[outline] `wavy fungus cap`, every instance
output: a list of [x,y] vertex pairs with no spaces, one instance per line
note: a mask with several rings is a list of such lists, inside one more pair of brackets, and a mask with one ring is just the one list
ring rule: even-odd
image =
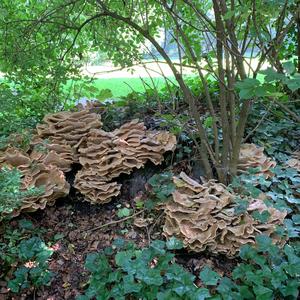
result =
[[[235,205],[234,201],[235,195],[229,192],[224,185],[213,180],[200,184],[188,177],[185,173],[181,173],[179,177],[174,177],[174,182],[177,187],[173,195],[172,200],[167,203],[165,207],[166,218],[163,230],[166,237],[175,236],[183,240],[186,247],[191,251],[200,252],[207,250],[213,253],[221,253],[230,257],[235,255],[243,244],[255,244],[255,236],[259,234],[265,234],[276,239],[277,237],[273,234],[277,225],[282,224],[286,215],[285,211],[279,211],[274,208],[267,207],[263,201],[259,199],[250,199],[249,205],[247,211],[238,215],[235,212]],[[257,220],[253,218],[251,214],[254,211],[262,212],[267,210],[270,216],[267,222],[261,223]]]
[[272,177],[273,175],[272,171],[270,170],[276,166],[276,162],[267,157],[264,153],[264,148],[258,146],[254,144],[242,144],[241,146],[238,165],[238,170],[241,174],[242,173],[246,172],[249,168],[258,168],[257,175],[263,175],[267,178]]
[[102,176],[99,176],[95,170],[91,169],[83,169],[77,173],[74,186],[85,196],[85,200],[94,204],[102,204],[106,203],[110,201],[112,197],[116,196],[120,193],[121,185],[116,182],[105,182]]
[[18,169],[22,173],[20,191],[26,191],[30,188],[40,188],[42,193],[28,197],[27,197],[22,200],[20,208],[13,212],[13,216],[17,216],[21,211],[32,212],[38,209],[44,209],[46,205],[53,205],[57,199],[68,195],[70,186],[65,179],[64,173],[60,170],[55,165],[42,163],[37,160],[31,159],[29,155],[17,149],[12,148],[8,148],[5,152],[0,155],[0,169],[5,166]]
[[[79,161],[83,168],[76,176],[75,186],[80,192],[86,196],[86,200],[95,203],[104,203],[110,201],[112,197],[119,194],[121,186],[114,182],[109,182],[113,179],[116,178],[121,174],[130,174],[134,168],[141,168],[148,160],[157,165],[161,163],[164,159],[163,154],[167,151],[171,151],[175,149],[176,145],[176,137],[168,132],[146,130],[145,125],[134,120],[111,132],[106,132],[100,129],[92,129],[80,145],[78,151],[80,155]],[[99,185],[95,184],[99,181]],[[103,191],[104,188],[108,190]]]

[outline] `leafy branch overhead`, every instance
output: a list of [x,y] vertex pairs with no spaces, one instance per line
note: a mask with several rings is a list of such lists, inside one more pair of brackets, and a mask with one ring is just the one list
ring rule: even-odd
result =
[[[221,182],[228,183],[236,173],[239,153],[249,113],[254,99],[263,97],[284,98],[281,91],[273,83],[279,83],[288,87],[293,95],[299,87],[299,71],[293,59],[294,41],[291,48],[287,48],[286,44],[296,39],[296,33],[293,26],[297,17],[298,6],[288,1],[273,5],[273,2],[251,1],[237,2],[233,5],[224,1],[182,1],[169,3],[165,1],[118,1],[96,0],[88,1],[78,0],[67,2],[58,0],[47,3],[30,3],[17,0],[1,2],[0,10],[6,13],[1,17],[0,27],[5,36],[0,43],[1,68],[9,82],[18,82],[13,87],[23,100],[28,92],[36,104],[45,101],[45,105],[39,105],[33,109],[27,100],[21,105],[30,106],[30,111],[21,117],[28,119],[39,110],[39,117],[45,113],[42,108],[53,110],[70,105],[78,93],[78,86],[68,83],[68,79],[77,79],[81,77],[81,69],[91,53],[103,53],[116,66],[127,67],[144,62],[143,58],[148,55],[156,62],[161,61],[169,68],[178,86],[183,101],[187,103],[189,116],[194,122],[201,143],[197,145],[206,176],[211,179],[215,172]],[[189,81],[183,74],[182,68],[186,66],[192,68],[202,87],[202,93],[195,95]],[[81,92],[92,97],[112,97],[109,93],[95,91],[91,85],[82,84]],[[299,121],[299,116],[292,112],[280,98],[276,105],[281,105],[295,120]],[[167,49],[167,44],[175,49],[180,62],[175,62]],[[203,119],[197,107],[200,103],[206,107],[208,118]],[[216,80],[216,93],[209,91],[212,78]],[[257,77],[265,73],[265,82],[261,83]],[[170,92],[169,80],[160,69]],[[263,72],[265,64],[271,67]],[[169,41],[161,42],[163,36]],[[289,61],[283,62],[283,57]],[[11,118],[12,112],[7,117]]]
[[146,0],[56,0],[48,1],[0,0],[0,299],[121,299],[252,300],[295,299],[299,298],[300,172],[299,142],[300,138],[300,1],[226,0]]

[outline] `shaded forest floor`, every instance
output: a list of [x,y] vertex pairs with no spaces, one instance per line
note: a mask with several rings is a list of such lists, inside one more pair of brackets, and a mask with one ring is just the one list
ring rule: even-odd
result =
[[[0,294],[0,299],[45,299],[49,300],[68,299],[73,299],[82,292],[86,286],[89,275],[84,268],[84,262],[87,254],[93,252],[102,250],[111,245],[114,240],[121,238],[127,241],[132,241],[140,248],[147,247],[152,240],[159,239],[163,239],[161,226],[164,220],[160,211],[151,216],[156,222],[142,228],[135,226],[133,217],[124,222],[120,222],[121,219],[116,216],[118,201],[100,207],[96,207],[86,202],[82,202],[78,199],[72,199],[71,198],[58,200],[56,205],[45,210],[29,215],[25,215],[32,221],[36,227],[44,229],[43,237],[45,241],[52,241],[54,253],[50,262],[50,268],[55,274],[50,286],[41,288],[38,292],[30,290],[19,296]],[[204,266],[210,266],[221,275],[229,275],[237,261],[228,259],[222,256],[218,257],[205,254],[196,254],[183,251],[177,255],[177,262],[196,275],[202,270]],[[12,225],[17,225],[17,219],[13,221]],[[98,227],[106,224],[111,224],[99,229]],[[1,291],[5,292],[5,288]]]
[[[85,201],[82,195],[72,187],[68,197],[57,200],[54,206],[29,214],[23,214],[9,222],[12,230],[19,228],[19,221],[25,218],[33,223],[34,230],[54,251],[49,262],[49,269],[55,274],[49,286],[44,286],[37,290],[32,287],[25,289],[18,294],[12,294],[7,287],[7,282],[0,280],[0,300],[6,300],[13,299],[18,300],[45,299],[49,300],[74,299],[87,288],[90,274],[83,266],[88,253],[102,251],[119,239],[135,243],[139,249],[148,247],[152,240],[164,240],[162,227],[164,223],[164,212],[159,206],[149,211],[138,206],[139,200],[147,201],[147,182],[154,175],[169,171],[178,174],[183,171],[196,180],[201,176],[201,168],[191,160],[196,155],[190,140],[179,139],[176,152],[176,160],[173,154],[166,154],[164,165],[156,166],[149,163],[143,169],[135,170],[129,175],[121,175],[117,181],[122,184],[121,196],[115,198],[109,203],[102,205],[93,205]],[[188,271],[196,275],[195,285],[202,286],[198,276],[204,266],[208,266],[222,276],[230,276],[233,269],[240,262],[239,258],[229,259],[222,255],[216,256],[205,252],[201,253],[192,253],[185,250],[181,250],[176,253],[176,262],[181,265]],[[123,122],[132,118],[133,113],[125,110],[108,112],[104,119],[108,127],[117,121],[115,126],[119,126],[118,122]],[[146,108],[144,115],[140,116],[144,120],[147,127],[157,129],[161,120],[149,115]],[[67,182],[73,183],[78,166],[74,166],[73,171],[66,175]],[[130,214],[121,213],[124,209]],[[120,121],[119,116],[125,118]]]

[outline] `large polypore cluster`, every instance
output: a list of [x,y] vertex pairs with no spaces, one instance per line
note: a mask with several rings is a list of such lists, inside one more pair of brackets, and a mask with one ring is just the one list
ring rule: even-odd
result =
[[165,151],[174,150],[176,143],[175,136],[167,132],[146,130],[143,123],[136,121],[129,122],[112,132],[104,132],[101,128],[100,116],[87,109],[76,112],[61,112],[47,115],[44,119],[42,124],[38,125],[29,145],[25,150],[21,151],[14,147],[9,147],[0,153],[0,169],[4,166],[11,168],[17,168],[22,174],[22,190],[32,186],[44,188],[44,193],[40,196],[26,198],[22,203],[20,210],[33,211],[39,208],[44,208],[46,204],[52,205],[56,199],[69,194],[69,185],[65,179],[64,173],[71,171],[73,163],[82,164],[82,169],[76,174],[75,187],[84,195],[86,200],[95,203],[105,203],[110,201],[112,197],[119,194],[121,185],[111,180],[123,173],[129,174],[133,169],[142,167],[148,160],[156,164],[161,164]]
[[129,174],[133,169],[142,167],[148,160],[156,165],[161,163],[163,159],[163,154],[167,151],[174,150],[176,143],[176,137],[166,132],[156,132],[145,129],[144,124],[135,120],[125,124],[112,132],[108,132],[98,129],[92,130],[81,143],[79,150],[80,156],[79,161],[83,168],[76,176],[75,187],[93,203],[105,203],[113,196],[118,195],[121,186],[115,182],[111,182],[112,179],[116,178],[122,173]]
[[20,207],[12,213],[17,216],[21,211],[30,212],[35,211],[38,209],[44,209],[46,205],[53,205],[56,199],[66,196],[69,192],[69,184],[66,182],[64,174],[59,168],[54,165],[46,163],[43,159],[37,158],[39,159],[31,158],[28,154],[17,149],[9,148],[6,151],[0,154],[0,169],[4,166],[10,169],[16,168],[20,171],[22,179],[21,191],[27,191],[28,189],[33,187],[42,189],[42,192],[25,198],[22,202]]
[[267,178],[274,176],[271,170],[271,169],[275,167],[276,166],[276,162],[267,157],[264,153],[264,148],[258,146],[254,144],[242,144],[241,146],[238,165],[238,171],[241,173],[247,172],[250,168],[255,169],[257,169],[256,174],[258,175],[262,175]]
[[[172,200],[167,203],[165,208],[166,218],[165,224],[163,229],[166,236],[175,236],[183,240],[187,248],[193,251],[200,252],[206,249],[213,253],[221,253],[231,256],[235,255],[239,250],[241,246],[247,243],[254,243],[256,234],[264,234],[272,237],[276,239],[274,232],[277,225],[281,224],[286,216],[286,212],[267,207],[262,199],[249,199],[249,204],[247,210],[243,213],[239,214],[235,213],[235,195],[229,192],[224,185],[212,180],[205,183],[201,184],[193,180],[183,173],[173,179],[177,188],[173,194]],[[263,223],[254,218],[251,214],[255,211],[261,213],[266,210],[269,214],[268,222]]]
[[300,174],[300,151],[297,151],[292,154],[292,158],[288,160],[286,164],[288,165],[286,166],[296,169]]

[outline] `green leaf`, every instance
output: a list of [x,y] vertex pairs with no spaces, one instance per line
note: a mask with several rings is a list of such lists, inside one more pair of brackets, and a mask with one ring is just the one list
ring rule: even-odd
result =
[[224,20],[228,20],[234,16],[235,14],[235,10],[228,10],[224,15],[224,17],[223,15]]
[[165,249],[165,245],[166,246],[164,241],[158,240],[156,240],[152,242],[150,246],[151,249],[155,250],[155,254],[157,254],[162,255],[166,253]]
[[296,69],[295,65],[292,61],[289,61],[285,62],[282,64],[284,69],[285,70],[287,74],[292,75],[294,72],[295,74]]
[[20,228],[28,230],[32,230],[34,227],[33,223],[29,220],[25,219],[22,219],[18,221]]
[[210,116],[209,116],[204,120],[204,124],[205,128],[211,128],[213,123],[213,118]]
[[100,90],[98,94],[97,93],[96,98],[100,101],[102,101],[106,99],[114,97],[113,96],[112,91],[109,89],[104,89]]
[[140,283],[136,283],[134,277],[131,275],[127,275],[123,277],[123,281],[124,293],[127,294],[138,293],[142,288],[142,284]]
[[83,295],[78,295],[80,296],[76,296],[76,300],[89,300],[90,298],[90,297]]
[[257,300],[269,300],[273,299],[273,291],[270,289],[266,287],[262,286],[254,286],[253,289],[255,295]]
[[293,78],[289,79],[286,80],[286,83],[289,89],[293,92],[299,89],[300,87],[300,75],[298,75]]
[[17,293],[20,289],[25,288],[29,286],[28,281],[28,273],[29,269],[25,267],[19,267],[14,273],[15,279],[9,281],[8,284],[8,288],[10,288],[13,292]]
[[292,216],[292,221],[293,219],[294,224],[299,225],[300,225],[300,214],[296,214]]
[[126,243],[124,239],[120,238],[116,238],[113,242],[112,244],[118,249],[124,249],[126,245]]
[[55,234],[53,238],[55,240],[53,241],[57,241],[60,240],[64,238],[64,234],[62,233],[59,233]]
[[236,286],[233,281],[226,277],[225,277],[221,279],[219,284],[217,288],[217,291],[222,295],[230,295],[232,292],[236,287]]
[[215,272],[210,268],[206,266],[200,273],[200,278],[205,285],[216,285],[220,279],[222,277],[217,273]]
[[211,296],[209,290],[205,288],[198,288],[197,291],[196,291],[193,299],[197,300],[201,300],[210,299]]
[[269,248],[273,245],[272,240],[271,238],[265,235],[260,235],[255,238],[255,239],[258,246],[258,249],[261,251],[268,251]]
[[264,86],[259,86],[255,88],[254,92],[254,96],[259,97],[263,97],[267,95],[267,91]]
[[243,245],[240,250],[240,257],[245,260],[252,259],[257,255],[257,251],[252,247],[251,246],[246,244],[247,245]]
[[253,218],[256,220],[257,220],[262,223],[266,223],[269,219],[270,215],[270,213],[266,210],[261,213],[258,211],[254,211],[252,214]]
[[124,268],[125,267],[129,265],[131,258],[130,256],[129,258],[129,255],[127,251],[121,251],[116,254],[115,259],[117,265]]
[[85,267],[88,271],[93,272],[99,272],[100,275],[101,273],[103,277],[107,276],[107,274],[111,269],[107,259],[104,254],[96,253],[90,253],[89,255],[88,253],[85,263]]
[[114,254],[114,250],[110,245],[109,247],[105,247],[103,251],[106,256],[110,256]]
[[[40,238],[36,237],[29,238],[31,239],[21,241],[20,245],[19,246],[19,253],[20,257],[26,260],[29,260],[33,258],[38,254],[44,252],[42,251],[46,250],[46,253],[48,249],[45,244]],[[49,251],[49,257],[50,255],[51,251],[50,253]]]
[[250,290],[248,286],[244,285],[239,286],[237,287],[241,296],[244,298],[242,299],[254,299],[255,296],[253,294]]
[[243,80],[237,83],[236,82],[236,87],[240,90],[239,93],[240,98],[243,99],[250,99],[256,96],[258,97],[266,95],[265,94],[265,90],[260,86],[261,84],[259,80],[252,78],[247,78]]
[[236,204],[234,208],[234,212],[237,216],[238,215],[242,214],[246,212],[249,205],[249,204],[248,200],[242,199],[240,197],[236,197],[234,200]]
[[260,72],[261,74],[265,75],[264,81],[265,80],[267,82],[282,81],[286,79],[285,75],[277,72],[273,69],[269,67],[267,69]]
[[122,276],[122,272],[119,270],[114,270],[114,271],[108,274],[106,281],[108,283],[117,283],[121,280]]
[[129,209],[125,207],[126,208],[119,209],[117,212],[117,216],[120,218],[127,217],[131,215],[132,213],[132,209]]
[[166,246],[168,250],[178,250],[183,248],[183,242],[174,237],[172,237],[166,242]]
[[161,275],[160,274],[160,270],[152,269],[140,269],[136,275],[136,278],[142,281],[146,284],[148,285],[152,285],[159,286],[163,284],[163,279]]
[[288,219],[285,219],[284,222],[285,225],[288,233],[288,237],[291,238],[296,238],[300,236],[300,226],[295,226],[292,220]]
[[157,300],[162,300],[177,299],[173,297],[175,296],[174,295],[172,291],[170,290],[164,290],[166,291],[162,291],[157,294]]
[[281,294],[285,297],[291,296],[294,298],[292,299],[297,299],[297,298],[299,294],[299,287],[300,285],[299,280],[295,279],[296,280],[289,280],[286,285],[286,286],[281,287],[280,290]]

